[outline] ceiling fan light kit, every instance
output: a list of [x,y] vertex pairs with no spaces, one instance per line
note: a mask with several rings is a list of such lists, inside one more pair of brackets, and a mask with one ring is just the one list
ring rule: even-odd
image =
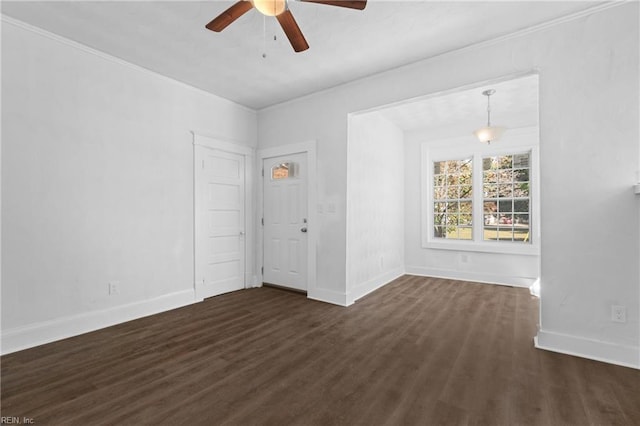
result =
[[502,135],[506,129],[505,127],[497,126],[492,126],[490,119],[490,96],[495,93],[495,89],[489,89],[482,92],[483,95],[487,97],[487,126],[481,128],[475,131],[474,134],[481,142],[485,142],[489,144],[493,141],[498,140]]
[[[297,23],[288,7],[287,0],[240,0],[227,9],[206,25],[206,28],[215,32],[220,32],[232,23],[250,10],[254,8],[264,15],[276,17],[285,34],[289,40],[295,52],[300,52],[308,49],[309,46]],[[367,0],[297,0],[301,2],[314,3],[353,9],[362,10],[366,7]]]
[[286,0],[251,0],[253,7],[261,13],[266,16],[277,16],[283,13],[287,8]]

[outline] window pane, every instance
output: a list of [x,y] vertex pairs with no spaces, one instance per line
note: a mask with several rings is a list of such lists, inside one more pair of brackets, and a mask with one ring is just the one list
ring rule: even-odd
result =
[[459,171],[461,176],[471,176],[472,172],[472,163],[471,159],[467,159],[469,160],[464,160],[460,162],[460,166]]
[[498,238],[497,228],[493,228],[489,229],[485,228],[484,233],[484,240],[488,241],[491,240],[497,240]]
[[513,211],[513,201],[509,199],[510,200],[500,200],[498,203],[498,211],[502,213],[505,213],[503,212],[509,213]]
[[496,211],[497,211],[497,203],[494,201],[485,201],[483,204],[483,211],[486,213],[492,213]]
[[460,188],[460,198],[463,199],[471,199],[473,196],[472,186],[470,185],[461,185]]
[[527,197],[528,199],[529,195],[529,183],[527,182],[522,182],[524,183],[520,183],[514,184],[514,189],[513,196],[517,198]]
[[511,169],[512,167],[512,156],[500,156],[495,160],[497,163],[497,168],[502,169]]
[[446,203],[440,202],[435,202],[434,205],[434,213],[442,213],[446,212]]
[[486,171],[492,169],[493,165],[493,159],[492,157],[488,157],[483,159],[483,171]]
[[530,153],[525,153],[521,154],[517,154],[513,155],[513,167],[516,168],[529,168],[530,166]]
[[516,169],[518,170],[514,170],[514,181],[519,182],[525,182],[529,181],[529,170],[527,169]]
[[514,228],[514,241],[527,242],[528,242],[530,237],[529,232],[529,228]]
[[511,170],[503,170],[498,173],[498,181],[501,183],[511,183],[513,180],[513,171]]
[[458,239],[459,236],[457,227],[449,227],[447,230],[446,238],[449,239]]
[[446,172],[446,162],[434,162],[434,175],[443,174]]
[[499,222],[500,226],[505,225],[512,225],[513,221],[513,215],[511,214],[505,214],[501,213],[500,215]]
[[513,185],[511,184],[499,184],[498,187],[498,196],[501,197],[506,197],[511,198],[513,195]]
[[498,230],[497,235],[497,239],[500,241],[512,241],[513,239],[513,233],[512,228],[506,227],[499,227]]
[[454,202],[448,202],[447,205],[447,212],[450,213],[457,212],[458,210],[458,202],[456,201]]
[[443,175],[435,175],[434,178],[434,186],[443,186],[445,183],[445,176]]
[[516,225],[520,225],[527,226],[528,228],[529,220],[529,215],[527,214],[515,214],[514,217],[514,222]]
[[517,212],[525,213],[529,213],[529,201],[528,199],[526,200],[515,200],[514,203],[514,211]]
[[444,238],[445,236],[444,232],[446,228],[447,227],[439,226],[435,226],[434,229],[434,237],[437,238]]
[[473,238],[472,228],[468,226],[460,226],[459,229],[459,239],[464,240],[472,240]]
[[486,183],[496,183],[498,179],[498,175],[496,172],[492,171],[485,171],[483,174],[483,182]]
[[457,199],[458,197],[458,186],[448,186],[447,189],[447,199]]
[[484,198],[497,198],[498,194],[498,192],[497,185],[493,184],[487,184],[489,185],[484,185]]
[[290,177],[290,175],[291,163],[281,163],[283,164],[276,165],[271,168],[271,176],[272,180],[286,179]]
[[468,226],[472,225],[472,214],[468,213],[464,213],[466,214],[460,214],[459,219],[459,224],[462,225],[468,225]]

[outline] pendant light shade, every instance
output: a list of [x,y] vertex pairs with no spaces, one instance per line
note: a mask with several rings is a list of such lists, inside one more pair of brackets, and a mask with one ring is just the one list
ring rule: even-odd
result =
[[482,142],[490,143],[491,141],[498,140],[506,129],[504,127],[492,126],[487,126],[479,129],[474,132],[477,138]]
[[483,95],[487,96],[487,126],[481,128],[475,131],[474,134],[481,142],[485,142],[489,144],[493,141],[498,140],[502,135],[506,129],[505,127],[497,126],[492,126],[490,119],[490,96],[495,93],[495,89],[490,89],[482,92]]

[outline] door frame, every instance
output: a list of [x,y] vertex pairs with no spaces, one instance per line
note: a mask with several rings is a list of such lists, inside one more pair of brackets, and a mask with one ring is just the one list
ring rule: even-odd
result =
[[307,248],[307,298],[317,299],[316,265],[317,238],[319,227],[316,210],[317,200],[316,184],[317,180],[317,165],[316,140],[311,140],[304,142],[257,150],[256,172],[257,180],[257,213],[256,224],[257,234],[256,257],[258,285],[262,285],[263,278],[262,269],[264,262],[264,228],[261,221],[264,216],[264,183],[263,166],[264,160],[269,158],[297,154],[307,154],[307,213],[308,217]]
[[244,289],[253,286],[255,282],[253,250],[255,237],[254,228],[253,188],[254,182],[254,166],[255,152],[254,148],[220,138],[205,135],[191,131],[193,138],[193,178],[194,220],[193,247],[194,251],[193,288],[195,301],[202,301],[203,297],[198,294],[198,278],[203,260],[201,246],[198,236],[203,226],[205,218],[200,209],[202,200],[200,199],[201,185],[197,173],[199,164],[203,161],[205,153],[209,150],[213,150],[240,155],[244,157],[244,177],[245,181],[244,188],[244,229],[245,235],[244,254],[245,258],[244,267]]

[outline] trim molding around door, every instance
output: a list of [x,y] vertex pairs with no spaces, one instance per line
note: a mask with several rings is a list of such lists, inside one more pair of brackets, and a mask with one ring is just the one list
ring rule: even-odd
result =
[[[309,228],[308,226],[307,275],[307,297],[311,299],[323,300],[317,286],[316,257],[318,228],[319,224],[316,211],[317,199],[316,183],[317,179],[317,163],[316,140],[309,141],[258,150],[256,165],[257,187],[262,188],[262,170],[263,160],[268,158],[293,154],[306,153],[308,170],[307,183],[307,209]],[[258,190],[256,227],[259,231],[257,235],[257,248],[256,259],[263,259],[263,228],[260,220],[264,214],[263,189]],[[263,277],[261,272],[262,262],[260,260],[256,273],[259,285],[261,285]]]
[[204,299],[198,299],[196,290],[197,286],[196,280],[198,256],[196,240],[200,221],[198,210],[198,183],[196,175],[198,165],[201,160],[198,147],[206,148],[245,156],[245,189],[244,193],[245,201],[245,253],[244,288],[253,287],[257,281],[255,274],[254,248],[255,242],[255,230],[254,226],[255,210],[253,202],[254,196],[254,169],[255,149],[248,146],[214,137],[208,136],[191,131],[193,136],[194,156],[193,182],[194,236],[193,244],[194,256],[193,274],[194,286],[194,293],[197,302]]

